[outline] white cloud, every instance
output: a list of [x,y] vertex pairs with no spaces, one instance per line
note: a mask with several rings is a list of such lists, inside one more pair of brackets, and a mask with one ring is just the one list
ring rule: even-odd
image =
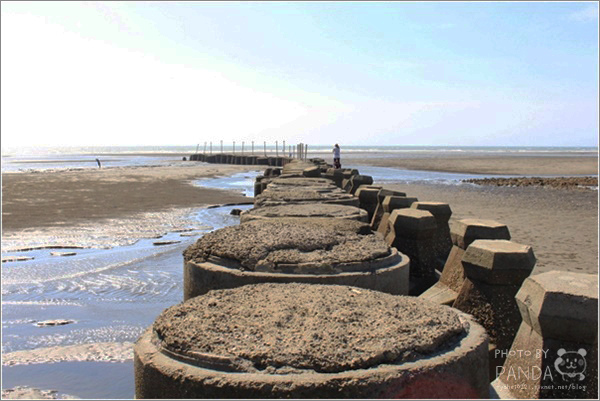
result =
[[568,15],[568,18],[574,21],[583,22],[587,22],[598,21],[598,17],[599,9],[597,4],[592,4]]

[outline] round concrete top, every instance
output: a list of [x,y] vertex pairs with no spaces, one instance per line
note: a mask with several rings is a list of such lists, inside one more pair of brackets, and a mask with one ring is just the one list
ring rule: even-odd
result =
[[270,185],[277,186],[292,186],[303,187],[307,186],[314,187],[330,187],[337,188],[332,180],[321,178],[299,177],[279,177],[271,180]]
[[224,371],[280,373],[323,372],[340,372],[374,367],[383,364],[399,364],[417,360],[454,348],[466,330],[457,313],[451,308],[434,304],[414,297],[398,296],[355,287],[292,283],[288,284],[269,283],[248,285],[232,289],[215,290],[165,310],[152,325],[156,340],[162,352],[196,365]]
[[335,204],[315,203],[309,203],[307,204],[292,204],[262,207],[242,212],[241,221],[244,222],[259,218],[290,217],[327,217],[362,220],[366,222],[368,215],[366,211],[357,207],[353,206]]
[[357,204],[359,199],[345,192],[338,188],[332,189],[328,189],[324,191],[314,187],[291,187],[290,189],[278,188],[273,191],[268,188],[259,195],[255,197],[255,205],[257,206],[281,204],[290,202],[294,203],[303,202],[327,202],[331,203],[338,202],[347,202],[356,201]]
[[325,272],[334,266],[352,264],[368,264],[378,259],[388,258],[392,254],[391,249],[380,236],[371,233],[368,224],[356,221],[331,218],[275,218],[251,221],[240,225],[228,227],[206,234],[184,252],[184,260],[197,262],[214,261],[227,266],[233,265],[245,270],[284,272],[290,266],[302,265],[304,271]]

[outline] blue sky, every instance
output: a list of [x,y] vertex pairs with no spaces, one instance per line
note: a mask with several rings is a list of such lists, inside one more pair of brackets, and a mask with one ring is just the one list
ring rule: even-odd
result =
[[9,145],[183,145],[214,141],[283,141],[291,143],[362,145],[598,146],[598,4],[594,2],[503,3],[487,2],[249,2],[1,2],[1,48],[2,144]]

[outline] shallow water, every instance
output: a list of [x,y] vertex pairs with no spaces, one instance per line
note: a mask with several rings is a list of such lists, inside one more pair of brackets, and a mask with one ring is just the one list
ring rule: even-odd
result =
[[[125,245],[76,249],[50,248],[5,252],[1,255],[28,255],[34,260],[2,263],[2,354],[51,347],[68,347],[76,345],[103,343],[133,343],[164,309],[183,300],[183,251],[204,233],[238,223],[240,218],[229,214],[233,208],[250,209],[252,205],[237,205],[213,208],[197,209],[187,215],[189,228],[167,233],[159,238],[129,238]],[[11,358],[13,366],[3,366],[3,389],[23,385],[44,390],[54,389],[63,393],[83,398],[133,398],[133,368],[131,359],[121,362],[70,362],[68,354],[63,358],[68,362],[49,363],[51,359],[42,353],[35,358]],[[252,194],[255,173],[245,173],[227,177],[203,180],[202,185],[238,190]],[[74,323],[58,326],[37,327],[35,323],[52,319],[67,319]],[[5,242],[23,244],[44,243],[44,238],[11,239]],[[76,252],[74,256],[51,256],[50,252]],[[153,242],[158,241],[181,241],[175,244],[156,246]],[[123,355],[108,355],[107,360],[123,360]],[[94,355],[84,356],[89,358],[94,359]]]
[[3,367],[2,372],[3,388],[13,388],[17,386],[26,386],[34,388],[58,390],[57,396],[67,395],[90,399],[134,399],[133,361],[122,363],[69,362],[57,364],[49,364]]

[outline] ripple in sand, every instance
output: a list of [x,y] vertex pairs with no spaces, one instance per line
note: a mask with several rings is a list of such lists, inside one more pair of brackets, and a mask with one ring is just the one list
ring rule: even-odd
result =
[[27,261],[35,259],[33,258],[35,257],[23,256],[17,256],[9,255],[11,256],[6,256],[1,258],[2,263],[12,262]]
[[39,327],[43,327],[60,326],[75,323],[75,321],[74,320],[66,319],[55,319],[51,320],[48,320],[37,322],[36,321],[35,326]]
[[77,397],[65,394],[60,394],[55,390],[43,390],[29,387],[25,386],[18,386],[11,389],[2,389],[2,399],[47,399],[51,400],[72,399],[80,399]]
[[77,254],[74,252],[51,252],[50,255],[53,256],[63,257],[68,256],[74,256]]
[[133,359],[133,342],[104,342],[78,345],[62,346],[58,346],[11,352],[3,354],[2,363],[3,366],[9,366],[64,362],[75,361],[109,362],[124,362]]

